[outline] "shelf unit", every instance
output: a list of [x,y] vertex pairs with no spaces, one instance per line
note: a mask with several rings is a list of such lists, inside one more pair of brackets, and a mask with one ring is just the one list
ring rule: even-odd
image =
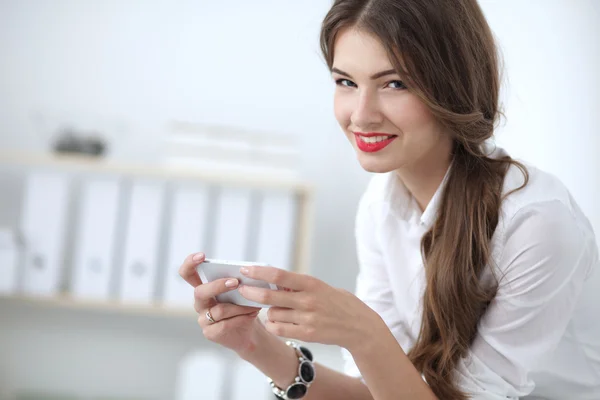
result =
[[[168,166],[157,164],[121,161],[81,155],[52,154],[12,151],[0,151],[0,167],[38,169],[48,169],[78,173],[93,173],[116,174],[128,178],[151,178],[182,181],[191,181],[219,185],[233,185],[253,189],[278,189],[292,191],[297,197],[297,221],[294,235],[295,241],[292,258],[292,271],[305,273],[309,271],[310,236],[313,214],[313,187],[300,179],[279,176],[275,174],[240,173],[236,174]],[[144,304],[131,304],[113,300],[84,300],[72,297],[67,292],[49,297],[32,297],[18,294],[0,297],[0,302],[28,303],[46,307],[52,307],[66,309],[80,309],[140,315],[147,315],[171,317],[193,316],[193,310],[158,303]]]
[[16,305],[25,305],[43,308],[61,309],[68,310],[79,310],[87,312],[96,312],[112,314],[120,314],[172,318],[183,318],[190,319],[197,315],[194,311],[191,303],[189,308],[164,305],[159,303],[151,304],[146,304],[124,303],[117,300],[95,300],[79,299],[67,294],[62,294],[54,296],[42,297],[17,294],[15,295],[0,296],[0,304],[5,303],[10,303]]

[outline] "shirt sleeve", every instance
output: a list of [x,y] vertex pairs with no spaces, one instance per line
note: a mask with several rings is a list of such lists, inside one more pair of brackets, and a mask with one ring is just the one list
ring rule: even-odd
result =
[[544,362],[546,356],[552,353],[565,333],[586,279],[597,260],[594,236],[574,216],[567,206],[555,200],[524,207],[506,225],[503,249],[497,266],[499,287],[496,296],[479,322],[478,332],[467,356],[460,363],[457,370],[458,385],[466,392],[473,393],[473,400],[517,399],[531,393],[536,383],[531,379],[530,372]]
[[[390,285],[387,271],[377,238],[377,219],[373,209],[377,202],[371,201],[368,192],[360,200],[356,217],[355,232],[359,270],[356,280],[356,286],[355,295],[362,301],[379,314],[393,333],[395,332],[394,326],[400,324],[400,318],[394,302],[393,294]],[[351,355],[347,350],[342,348],[342,355],[344,362],[344,373],[354,377],[362,376]]]

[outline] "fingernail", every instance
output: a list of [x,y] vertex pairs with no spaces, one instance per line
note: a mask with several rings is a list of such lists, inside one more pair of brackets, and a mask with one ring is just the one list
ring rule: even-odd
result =
[[195,254],[193,258],[193,261],[199,261],[204,257],[204,253],[200,252],[200,253]]
[[245,267],[241,267],[240,270],[241,273],[245,275],[247,275],[249,273],[249,269]]
[[226,281],[225,284],[226,287],[234,287],[238,285],[238,280],[236,279],[230,279]]

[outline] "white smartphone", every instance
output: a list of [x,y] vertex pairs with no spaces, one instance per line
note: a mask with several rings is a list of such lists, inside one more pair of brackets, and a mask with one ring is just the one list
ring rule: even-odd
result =
[[[257,280],[241,275],[240,268],[246,266],[271,266],[267,264],[248,262],[232,261],[212,259],[207,259],[196,268],[203,284],[219,279],[226,278],[237,278],[241,285],[245,285],[275,290],[278,290],[278,286],[261,280]],[[231,303],[243,306],[259,307],[264,308],[268,308],[271,306],[251,301],[245,298],[236,289],[216,296],[217,301],[221,303]]]

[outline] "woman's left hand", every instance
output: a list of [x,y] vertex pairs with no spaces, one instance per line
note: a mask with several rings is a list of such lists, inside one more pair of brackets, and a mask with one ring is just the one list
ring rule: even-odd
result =
[[332,287],[312,276],[295,273],[272,267],[253,266],[241,269],[241,273],[251,278],[265,281],[276,285],[285,290],[271,290],[242,285],[238,290],[243,297],[253,301],[273,306],[268,310],[268,320],[265,325],[266,329],[274,335],[306,342],[313,342],[340,346],[350,350],[361,345],[374,329],[384,323],[380,316],[353,294],[345,290]]

